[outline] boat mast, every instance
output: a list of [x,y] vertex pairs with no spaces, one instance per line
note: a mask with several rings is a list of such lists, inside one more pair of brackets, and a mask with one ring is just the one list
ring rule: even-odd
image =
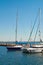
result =
[[15,34],[16,32],[15,37],[15,42],[17,42],[17,27],[18,15],[18,11],[17,9],[16,20],[16,30]]
[[40,28],[41,16],[41,9],[39,7],[39,38],[41,41],[41,35]]

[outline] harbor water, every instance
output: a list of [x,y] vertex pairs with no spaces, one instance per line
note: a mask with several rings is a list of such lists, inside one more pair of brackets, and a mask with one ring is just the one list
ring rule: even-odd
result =
[[4,47],[0,46],[0,65],[43,65],[43,53],[30,54],[22,53],[22,51],[8,51],[6,47]]

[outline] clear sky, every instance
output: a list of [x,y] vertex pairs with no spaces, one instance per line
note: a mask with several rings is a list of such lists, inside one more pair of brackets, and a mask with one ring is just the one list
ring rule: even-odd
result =
[[[24,41],[26,41],[27,39],[27,42],[30,34],[30,32],[34,23],[34,21],[37,15],[38,9],[41,8],[41,25],[40,23],[41,37],[43,41],[43,0],[0,0],[0,41],[15,41],[15,35],[16,21],[16,16],[17,12],[16,14],[17,10],[18,7],[18,28],[17,32],[18,30],[17,36],[17,40],[20,41],[22,37],[23,42]],[[33,31],[31,39],[34,40],[34,37],[37,26],[38,20],[35,26],[34,31]],[[38,33],[37,36],[37,41],[39,37],[38,38]]]

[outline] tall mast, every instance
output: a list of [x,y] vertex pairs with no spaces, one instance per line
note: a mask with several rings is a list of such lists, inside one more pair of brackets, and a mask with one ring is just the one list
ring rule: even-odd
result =
[[18,16],[18,11],[17,9],[16,20],[16,31],[15,40],[17,43],[17,28]]
[[39,7],[39,37],[41,41],[41,35],[40,28],[41,16],[41,9]]

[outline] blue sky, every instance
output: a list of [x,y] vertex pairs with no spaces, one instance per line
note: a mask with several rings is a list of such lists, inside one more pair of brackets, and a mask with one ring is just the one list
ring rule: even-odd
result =
[[[41,35],[42,41],[43,39],[43,0],[0,0],[0,41],[15,41],[15,33],[16,23],[16,19],[17,7],[18,9],[18,28],[17,32],[18,30],[17,36],[17,40],[20,41],[22,37],[22,41],[28,41],[30,33],[31,30],[34,23],[34,21],[37,15],[38,9],[41,8],[41,20],[40,25]],[[34,40],[35,32],[37,27],[38,21],[37,19],[37,22],[35,26],[34,30],[32,34],[31,39]],[[39,40],[38,33],[37,36],[36,40]]]

